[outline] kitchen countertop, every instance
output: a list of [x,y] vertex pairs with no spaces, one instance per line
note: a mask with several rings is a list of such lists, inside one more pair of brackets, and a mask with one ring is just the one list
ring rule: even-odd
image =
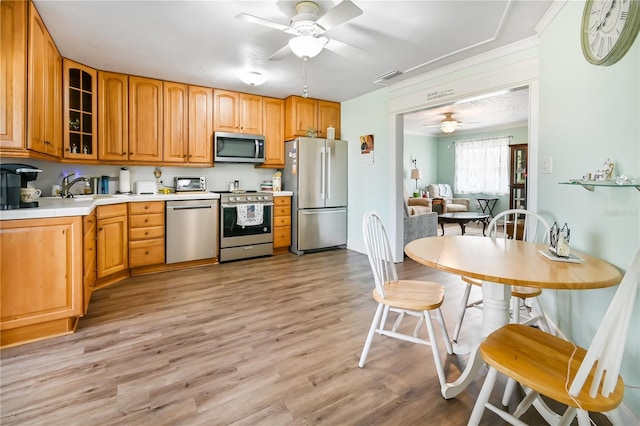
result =
[[[127,202],[167,201],[197,199],[220,199],[220,193],[204,192],[190,192],[188,193],[177,193],[149,195],[125,195],[121,194],[95,195],[80,195],[73,198],[65,199],[58,197],[40,197],[38,200],[39,204],[39,208],[30,208],[7,210],[0,211],[0,220],[29,219],[71,216],[84,216],[90,214],[93,209],[97,206],[115,204]],[[273,192],[273,196],[291,196],[294,194],[290,191],[281,191],[277,192]]]

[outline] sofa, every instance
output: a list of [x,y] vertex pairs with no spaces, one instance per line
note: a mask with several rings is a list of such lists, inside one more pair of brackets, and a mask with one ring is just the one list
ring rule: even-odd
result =
[[427,237],[437,236],[438,216],[436,212],[432,212],[430,201],[426,198],[411,198],[405,189],[404,200],[404,217],[403,230],[404,236],[403,240],[405,245],[416,239]]
[[429,184],[426,188],[428,196],[427,200],[432,204],[433,199],[437,198],[442,199],[442,213],[467,212],[469,211],[470,199],[466,198],[454,198],[452,190],[449,184]]

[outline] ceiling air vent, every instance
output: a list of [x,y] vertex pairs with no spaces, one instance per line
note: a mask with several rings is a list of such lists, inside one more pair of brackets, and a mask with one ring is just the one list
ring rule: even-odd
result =
[[373,83],[376,84],[380,84],[385,82],[386,81],[396,77],[404,73],[400,72],[402,71],[395,70],[391,70],[376,77],[376,78]]

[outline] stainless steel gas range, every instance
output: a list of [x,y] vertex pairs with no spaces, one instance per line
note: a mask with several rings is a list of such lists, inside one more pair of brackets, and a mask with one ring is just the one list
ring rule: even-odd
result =
[[247,191],[234,191],[232,192],[217,192],[221,195],[220,202],[221,209],[220,214],[221,221],[220,228],[220,250],[219,261],[222,262],[261,256],[273,255],[273,195],[267,192]]

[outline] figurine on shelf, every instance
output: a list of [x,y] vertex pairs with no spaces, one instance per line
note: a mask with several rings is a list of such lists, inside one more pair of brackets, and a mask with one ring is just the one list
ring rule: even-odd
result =
[[88,154],[88,148],[85,144],[85,146],[83,146],[83,154]]
[[75,153],[73,154],[77,153],[77,146],[75,144],[71,144],[71,153]]

